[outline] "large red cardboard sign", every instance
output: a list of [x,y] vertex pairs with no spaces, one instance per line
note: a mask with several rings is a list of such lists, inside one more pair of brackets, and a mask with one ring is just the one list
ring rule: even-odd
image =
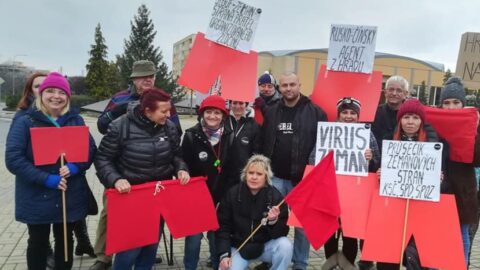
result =
[[251,51],[247,54],[218,44],[214,42],[206,40],[203,33],[199,32],[196,36],[194,43],[185,65],[177,82],[180,85],[206,94],[220,75],[221,85],[221,94],[225,99],[241,101],[251,102],[255,99],[256,87],[256,77],[258,56],[257,52]]
[[323,109],[327,114],[329,121],[335,121],[337,117],[337,110],[336,105],[339,99],[346,97],[352,97],[360,101],[362,106],[359,121],[362,122],[373,122],[381,93],[382,83],[382,73],[378,71],[374,71],[370,74],[347,72],[327,71],[326,66],[322,65],[319,71],[313,92],[311,96],[312,101]]
[[341,213],[341,223],[343,235],[354,238],[364,239],[367,223],[372,195],[375,189],[378,185],[378,177],[376,173],[369,173],[368,177],[364,177],[341,175],[337,175],[337,183],[339,194]]
[[56,163],[63,153],[67,162],[84,162],[88,161],[89,153],[89,130],[87,126],[69,126],[67,127],[46,127],[30,128],[33,156],[34,154],[34,164],[38,166]]
[[[466,269],[463,250],[463,244],[460,231],[460,227],[454,195],[441,195],[440,202],[434,202],[415,200],[410,200],[405,241],[405,247],[412,236],[414,236],[422,267],[452,270],[459,270]],[[380,196],[378,190],[373,194],[362,254],[362,260],[400,263],[403,227],[405,219],[405,210],[407,203],[405,199]]]
[[111,254],[156,243],[159,239],[160,223],[161,217],[165,220],[174,238],[178,238],[196,234],[201,232],[218,229],[218,224],[214,204],[207,187],[205,177],[190,178],[189,184],[181,185],[178,180],[171,180],[154,182],[133,186],[131,192],[122,194],[114,189],[106,190],[107,204],[107,239],[106,254]]

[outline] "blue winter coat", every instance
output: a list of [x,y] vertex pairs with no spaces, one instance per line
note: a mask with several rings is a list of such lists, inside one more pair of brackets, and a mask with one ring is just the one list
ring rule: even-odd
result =
[[[40,166],[34,166],[30,134],[30,127],[54,127],[53,123],[41,112],[32,108],[24,115],[16,119],[11,126],[7,138],[5,158],[7,167],[10,172],[16,176],[15,189],[15,216],[17,221],[29,224],[37,224],[62,223],[62,195],[60,190],[48,188],[44,184],[49,174],[59,174],[60,160],[56,164]],[[89,157],[89,161],[82,163],[75,163],[79,169],[79,173],[67,179],[66,203],[67,205],[67,222],[74,222],[85,218],[87,214],[87,185],[85,171],[91,166],[96,149],[95,143],[93,138],[90,134]],[[85,124],[83,119],[76,110],[71,110],[56,121],[61,126],[84,126]]]

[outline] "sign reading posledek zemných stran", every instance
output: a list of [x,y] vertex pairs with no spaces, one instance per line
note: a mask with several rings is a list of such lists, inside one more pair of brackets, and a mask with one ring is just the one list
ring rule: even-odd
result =
[[441,143],[425,142],[401,141],[394,141],[384,140],[382,146],[381,176],[380,183],[380,195],[385,196],[438,202],[440,198],[440,184],[442,161],[442,152],[443,146]]

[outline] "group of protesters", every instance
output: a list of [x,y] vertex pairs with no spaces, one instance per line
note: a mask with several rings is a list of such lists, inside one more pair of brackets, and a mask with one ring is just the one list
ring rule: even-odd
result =
[[[183,132],[170,95],[154,86],[156,69],[152,61],[140,60],[133,63],[130,87],[114,96],[97,121],[98,130],[104,135],[98,147],[90,135],[88,161],[81,163],[70,162],[39,166],[35,166],[31,140],[30,127],[45,127],[85,126],[84,122],[77,109],[70,106],[71,88],[65,77],[57,72],[34,74],[29,78],[8,134],[6,150],[6,166],[16,176],[15,203],[15,218],[28,226],[27,264],[29,269],[45,269],[49,266],[58,269],[71,269],[73,264],[73,231],[77,239],[76,255],[87,254],[97,259],[90,269],[95,270],[108,269],[113,264],[113,269],[151,269],[156,262],[158,243],[117,253],[114,257],[105,254],[106,240],[106,199],[104,195],[94,246],[89,240],[85,219],[88,214],[95,214],[95,200],[87,183],[86,172],[93,162],[98,178],[106,189],[115,189],[120,193],[129,193],[133,186],[163,179],[178,179],[181,185],[188,185],[191,176],[206,176],[208,189],[217,210],[219,230],[206,232],[210,255],[207,263],[214,269],[246,269],[252,261],[263,261],[256,269],[287,269],[291,264],[293,269],[307,269],[310,251],[310,244],[302,228],[295,228],[293,242],[288,237],[288,207],[280,202],[301,181],[306,165],[314,163],[318,122],[327,121],[326,113],[301,92],[300,78],[291,71],[280,75],[278,83],[272,74],[264,73],[258,79],[259,96],[253,104],[238,100],[227,100],[217,95],[207,96],[198,107],[198,123]],[[392,76],[387,80],[383,91],[386,102],[378,107],[372,127],[372,136],[364,157],[369,163],[369,171],[380,173],[382,140],[433,142],[444,141],[426,121],[424,106],[417,99],[409,98],[409,82],[401,76]],[[480,164],[480,143],[476,137],[474,148],[474,162],[469,164],[452,161],[445,150],[442,178],[442,191],[455,194],[466,262],[468,264],[474,230],[478,221],[477,183],[474,168]],[[461,79],[454,77],[447,81],[441,94],[440,109],[462,109],[465,105],[465,91]],[[354,97],[344,97],[337,102],[337,122],[358,123],[363,102]],[[203,233],[185,237],[184,269],[197,269]],[[342,251],[349,263],[361,269],[370,269],[375,262],[358,261],[359,239],[343,237]],[[64,258],[64,237],[62,225],[62,196],[60,190],[67,193],[67,245],[68,257]],[[337,253],[342,232],[340,228],[324,245],[327,259]],[[398,269],[399,265],[377,262],[377,269]],[[263,224],[251,239],[243,245],[258,224]],[[53,251],[49,239],[51,227],[55,241]],[[407,246],[415,246],[413,238]],[[409,269],[418,269],[413,264]]]

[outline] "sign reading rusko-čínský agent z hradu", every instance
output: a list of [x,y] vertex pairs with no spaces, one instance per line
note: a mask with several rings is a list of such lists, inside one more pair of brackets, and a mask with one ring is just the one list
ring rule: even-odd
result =
[[384,140],[382,146],[381,174],[380,179],[380,195],[385,196],[437,202],[440,200],[440,192],[442,160],[442,151],[443,147],[442,143],[434,142],[394,141]]
[[373,69],[377,31],[377,27],[373,26],[340,25],[336,25],[336,24],[331,26],[327,65],[328,70],[348,72],[367,73],[372,73]]
[[261,9],[251,6],[236,0],[216,0],[213,9],[213,13],[206,32],[205,37],[207,39],[217,43],[249,54],[253,41],[255,32],[257,27],[261,12]]
[[334,160],[336,172],[338,174],[360,176],[368,176],[368,162],[365,157],[365,152],[368,147],[369,149],[371,132],[369,124],[329,122],[318,122],[317,131],[317,142],[315,156],[315,164],[317,164],[327,155],[330,150],[334,150]]

